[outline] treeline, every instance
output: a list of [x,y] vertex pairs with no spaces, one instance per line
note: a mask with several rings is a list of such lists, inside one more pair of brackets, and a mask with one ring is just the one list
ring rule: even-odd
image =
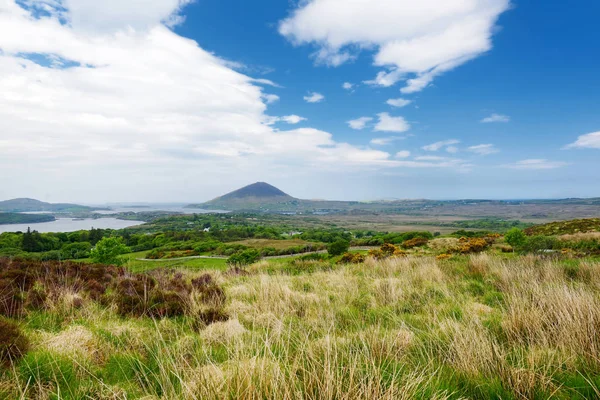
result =
[[6,213],[0,212],[0,225],[5,224],[23,224],[34,223],[51,222],[57,220],[54,216],[46,214],[34,214],[12,213]]
[[[156,232],[158,233],[141,233],[134,229],[115,230],[107,229],[94,229],[69,233],[43,233],[32,231],[0,234],[0,257],[4,256],[46,260],[80,259],[89,257],[92,249],[103,237],[120,237],[125,245],[133,252],[154,250],[156,254],[178,251],[189,251],[199,254],[209,252],[228,256],[245,249],[235,245],[230,245],[226,243],[248,239],[262,239],[285,240],[284,234],[288,232],[287,227],[269,227],[257,225],[228,226],[227,228],[216,228],[209,223],[204,223],[195,230]],[[349,240],[353,237],[353,233],[337,230],[312,230],[296,236],[316,244],[305,246],[310,249],[323,249],[317,243],[330,243],[343,238]],[[291,246],[284,249],[267,248],[260,251],[263,256],[291,254],[309,251],[300,246]]]
[[94,245],[104,237],[109,236],[116,231],[110,230],[96,229],[92,229],[88,231],[80,231],[69,233],[42,233],[29,229],[25,233],[18,232],[16,233],[8,232],[0,234],[0,257],[5,256],[45,260],[76,259],[89,257],[90,252]]
[[411,231],[413,232],[395,233],[381,233],[367,232],[371,235],[361,235],[350,241],[352,246],[380,246],[386,243],[393,244],[402,244],[403,242],[417,238],[428,239],[433,239],[434,235],[430,232],[426,231]]

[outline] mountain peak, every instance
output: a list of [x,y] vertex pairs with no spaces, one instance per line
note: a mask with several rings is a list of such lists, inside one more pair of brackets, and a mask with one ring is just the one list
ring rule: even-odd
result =
[[277,188],[265,182],[256,182],[224,195],[218,198],[222,200],[227,199],[256,198],[262,198],[283,197],[292,198],[289,195]]

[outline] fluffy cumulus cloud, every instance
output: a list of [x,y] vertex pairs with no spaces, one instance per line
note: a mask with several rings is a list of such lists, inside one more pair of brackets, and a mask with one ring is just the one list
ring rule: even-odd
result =
[[347,90],[351,90],[353,89],[355,85],[349,82],[344,82],[342,86],[343,89]]
[[263,93],[263,98],[267,104],[271,104],[276,102],[280,100],[280,97],[277,95],[273,94],[269,94],[265,93],[264,95]]
[[504,167],[513,169],[526,170],[541,170],[554,169],[566,166],[568,164],[564,162],[556,161],[552,161],[545,159],[528,159],[520,161],[513,164],[507,164],[502,166]]
[[[17,172],[0,176],[1,198],[18,195],[42,196],[50,192],[76,190],[87,195],[78,197],[106,199],[108,192],[119,200],[119,191],[128,192],[134,182],[137,195],[152,198],[175,198],[196,196],[204,185],[219,182],[222,176],[235,177],[244,182],[293,169],[398,166],[390,153],[335,141],[330,133],[310,128],[277,131],[270,124],[273,117],[267,115],[267,104],[277,100],[276,96],[264,94],[263,83],[235,71],[228,63],[199,47],[195,41],[179,36],[167,27],[177,19],[186,0],[155,0],[140,6],[140,0],[103,1],[81,0],[30,0],[17,3],[13,0],[0,0],[0,168],[6,172],[21,164]],[[290,115],[280,120],[293,124],[301,121],[301,117]]]
[[410,151],[404,150],[400,150],[402,151],[398,151],[395,156],[397,158],[406,158],[410,157],[411,154]]
[[471,146],[467,148],[468,151],[481,155],[487,155],[497,153],[500,151],[492,144],[481,144],[479,145]]
[[347,122],[350,127],[351,128],[357,130],[361,130],[365,128],[367,124],[373,120],[373,118],[369,117],[362,117],[355,119]]
[[510,116],[494,113],[489,116],[482,119],[480,122],[485,123],[491,123],[504,122],[502,123],[510,122]]
[[388,99],[386,103],[391,106],[400,108],[408,105],[413,102],[410,100],[405,99],[401,98],[396,98],[398,99]]
[[404,118],[400,116],[396,117],[391,116],[387,113],[381,113],[377,114],[379,119],[375,127],[375,131],[392,132],[405,132],[410,129],[410,125]]
[[599,132],[595,132],[579,136],[577,140],[573,143],[567,146],[566,148],[581,148],[600,149],[600,130]]
[[365,49],[375,49],[374,64],[383,68],[370,83],[388,87],[403,79],[407,84],[401,89],[403,93],[413,93],[422,90],[430,84],[435,77],[487,52],[492,48],[492,38],[498,17],[511,6],[509,0],[376,0],[310,0],[299,2],[299,7],[293,11],[289,17],[280,22],[279,32],[297,45],[313,43],[317,49],[313,55],[318,63],[336,66],[355,58],[358,51]]
[[321,102],[325,99],[324,95],[321,94],[317,92],[312,92],[305,96],[304,95],[304,100],[309,103],[317,103]]
[[461,142],[460,141],[455,139],[451,139],[449,140],[436,142],[422,147],[423,150],[428,151],[438,151],[443,148],[447,148],[445,149],[450,151],[447,152],[454,153],[458,151],[458,149],[453,145],[455,145]]

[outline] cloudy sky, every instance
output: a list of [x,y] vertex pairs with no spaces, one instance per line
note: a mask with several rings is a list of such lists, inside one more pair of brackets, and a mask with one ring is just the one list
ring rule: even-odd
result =
[[497,0],[255,0],[0,0],[0,199],[29,196],[43,200],[97,203],[113,201],[204,201],[248,183],[266,181],[297,197],[364,200],[382,198],[539,198],[600,196],[600,31],[596,28],[600,5],[597,0],[583,0],[571,3]]

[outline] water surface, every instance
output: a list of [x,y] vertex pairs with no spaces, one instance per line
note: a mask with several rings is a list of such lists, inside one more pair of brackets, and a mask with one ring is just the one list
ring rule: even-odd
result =
[[52,232],[72,232],[80,230],[90,230],[91,228],[114,229],[121,229],[137,225],[143,224],[143,221],[137,221],[121,220],[114,218],[86,219],[80,220],[76,220],[72,218],[57,218],[56,221],[39,223],[19,224],[14,224],[0,225],[0,233],[7,232],[27,231],[28,227],[41,233]]

